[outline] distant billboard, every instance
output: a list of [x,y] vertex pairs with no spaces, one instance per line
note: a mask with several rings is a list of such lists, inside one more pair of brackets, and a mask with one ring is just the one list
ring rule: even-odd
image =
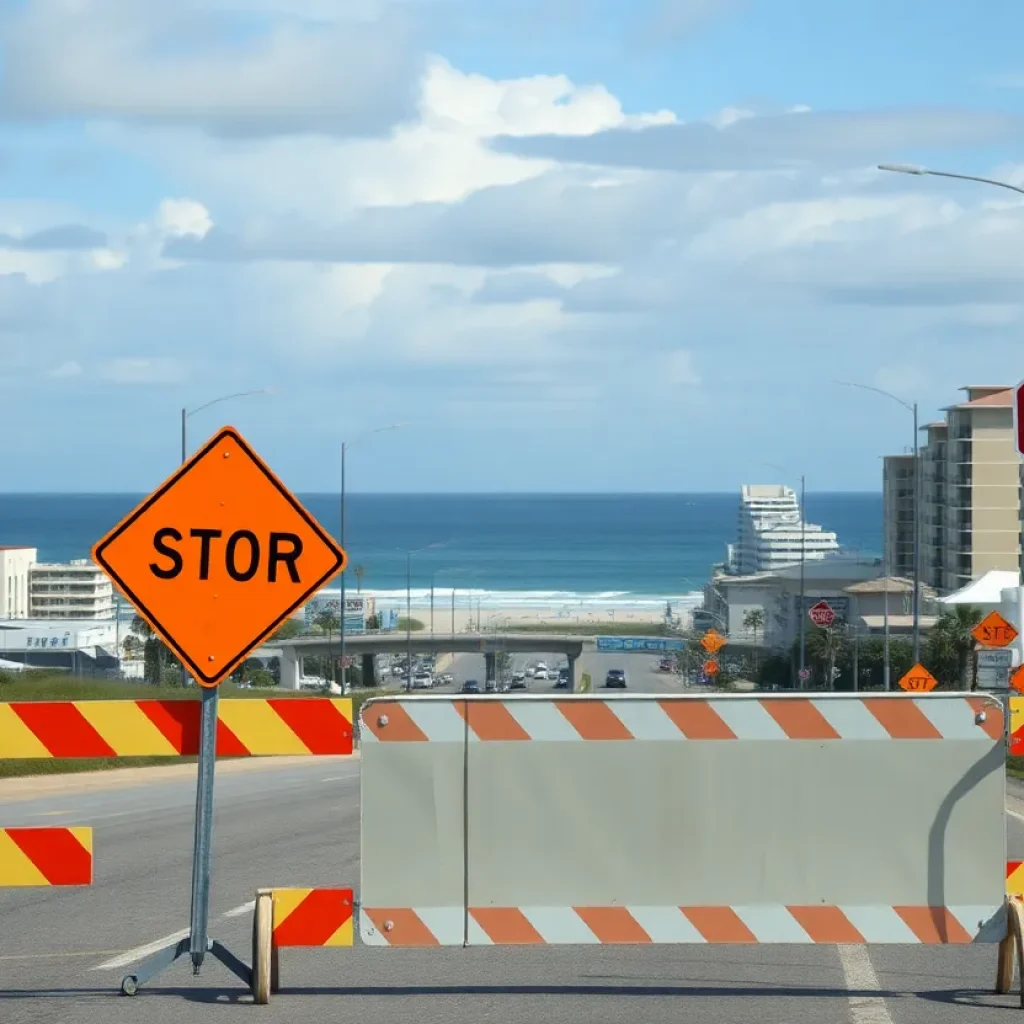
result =
[[[374,614],[374,598],[362,595],[350,596],[346,595],[345,606],[345,634],[365,632],[366,618]],[[340,606],[340,597],[336,596],[337,592],[326,592],[317,595],[308,602],[304,609],[304,621],[307,628],[316,624],[317,617],[325,612],[329,612],[337,622],[339,618]]]
[[681,651],[685,649],[685,640],[673,638],[639,637],[632,636],[626,637],[597,636],[596,641],[596,649],[600,652],[638,652],[659,653]]

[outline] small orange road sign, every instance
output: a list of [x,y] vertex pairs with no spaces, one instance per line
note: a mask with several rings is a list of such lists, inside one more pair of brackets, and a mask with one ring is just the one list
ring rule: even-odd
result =
[[93,547],[93,558],[203,687],[217,686],[255,648],[315,592],[345,567],[346,555],[265,464],[235,429],[227,426]]
[[1012,673],[1009,680],[1009,684],[1017,693],[1024,694],[1024,664],[1015,669]]
[[972,630],[972,635],[982,646],[999,648],[1007,646],[1018,636],[1018,630],[996,611],[992,611],[976,626]]
[[709,629],[702,637],[700,643],[709,654],[714,654],[727,644],[727,640],[714,629]]
[[937,686],[937,680],[924,666],[919,663],[911,668],[899,681],[899,685],[906,691],[923,692],[929,692]]
[[720,667],[717,661],[713,659],[710,659],[704,662],[703,668],[705,675],[712,677],[719,673]]

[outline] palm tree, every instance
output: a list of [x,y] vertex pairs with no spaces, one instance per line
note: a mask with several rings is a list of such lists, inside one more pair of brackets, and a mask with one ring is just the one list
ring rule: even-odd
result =
[[826,671],[826,685],[828,689],[834,689],[836,664],[843,659],[847,650],[847,640],[842,630],[834,626],[827,628],[816,627],[809,632],[806,637],[806,646],[808,653],[817,660],[823,663]]
[[132,633],[142,638],[142,643],[144,662],[144,677],[147,682],[158,684],[162,681],[166,650],[162,640],[156,634],[148,622],[137,614],[132,618],[131,629]]
[[754,677],[757,678],[758,668],[758,636],[764,625],[764,611],[760,608],[751,608],[744,616],[743,622],[744,628],[753,633],[754,641],[753,655],[754,671]]
[[328,643],[327,671],[324,676],[330,681],[334,680],[335,673],[331,653],[331,643],[333,631],[340,627],[339,617],[328,607],[319,610],[312,622],[327,635]]
[[933,670],[941,681],[973,690],[977,689],[977,643],[971,631],[984,618],[981,610],[971,605],[956,605],[939,617],[928,638],[927,656]]
[[353,572],[355,576],[357,585],[357,594],[361,593],[361,586],[362,580],[365,574],[365,569],[363,565],[359,564],[354,567]]

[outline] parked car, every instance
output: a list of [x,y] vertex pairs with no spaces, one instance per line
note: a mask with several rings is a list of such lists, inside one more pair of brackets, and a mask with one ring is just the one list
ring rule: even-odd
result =
[[549,668],[547,671],[546,676],[549,681],[557,681],[560,677],[560,670],[553,668]]
[[612,669],[607,672],[605,686],[609,688],[627,688],[625,671],[621,669]]
[[480,689],[478,681],[474,680],[467,680],[462,684],[461,692],[465,694],[480,694]]
[[524,672],[516,672],[512,674],[510,685],[511,689],[526,689],[526,677]]
[[674,669],[674,659],[667,657],[660,658],[659,667],[659,671],[664,672],[672,672]]
[[491,679],[487,679],[485,683],[485,692],[496,692],[497,688],[497,684],[495,680]]

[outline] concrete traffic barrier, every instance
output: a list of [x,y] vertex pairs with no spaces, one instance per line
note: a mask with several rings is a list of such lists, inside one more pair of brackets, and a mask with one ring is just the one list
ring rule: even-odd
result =
[[[439,695],[373,698],[361,707],[361,864],[356,930],[363,945],[400,947],[544,944],[769,943],[1000,944],[998,983],[1004,986],[1024,903],[1006,896],[1004,719],[1000,701],[977,693],[931,694],[703,695],[455,697]],[[272,952],[263,957],[270,978]]]

